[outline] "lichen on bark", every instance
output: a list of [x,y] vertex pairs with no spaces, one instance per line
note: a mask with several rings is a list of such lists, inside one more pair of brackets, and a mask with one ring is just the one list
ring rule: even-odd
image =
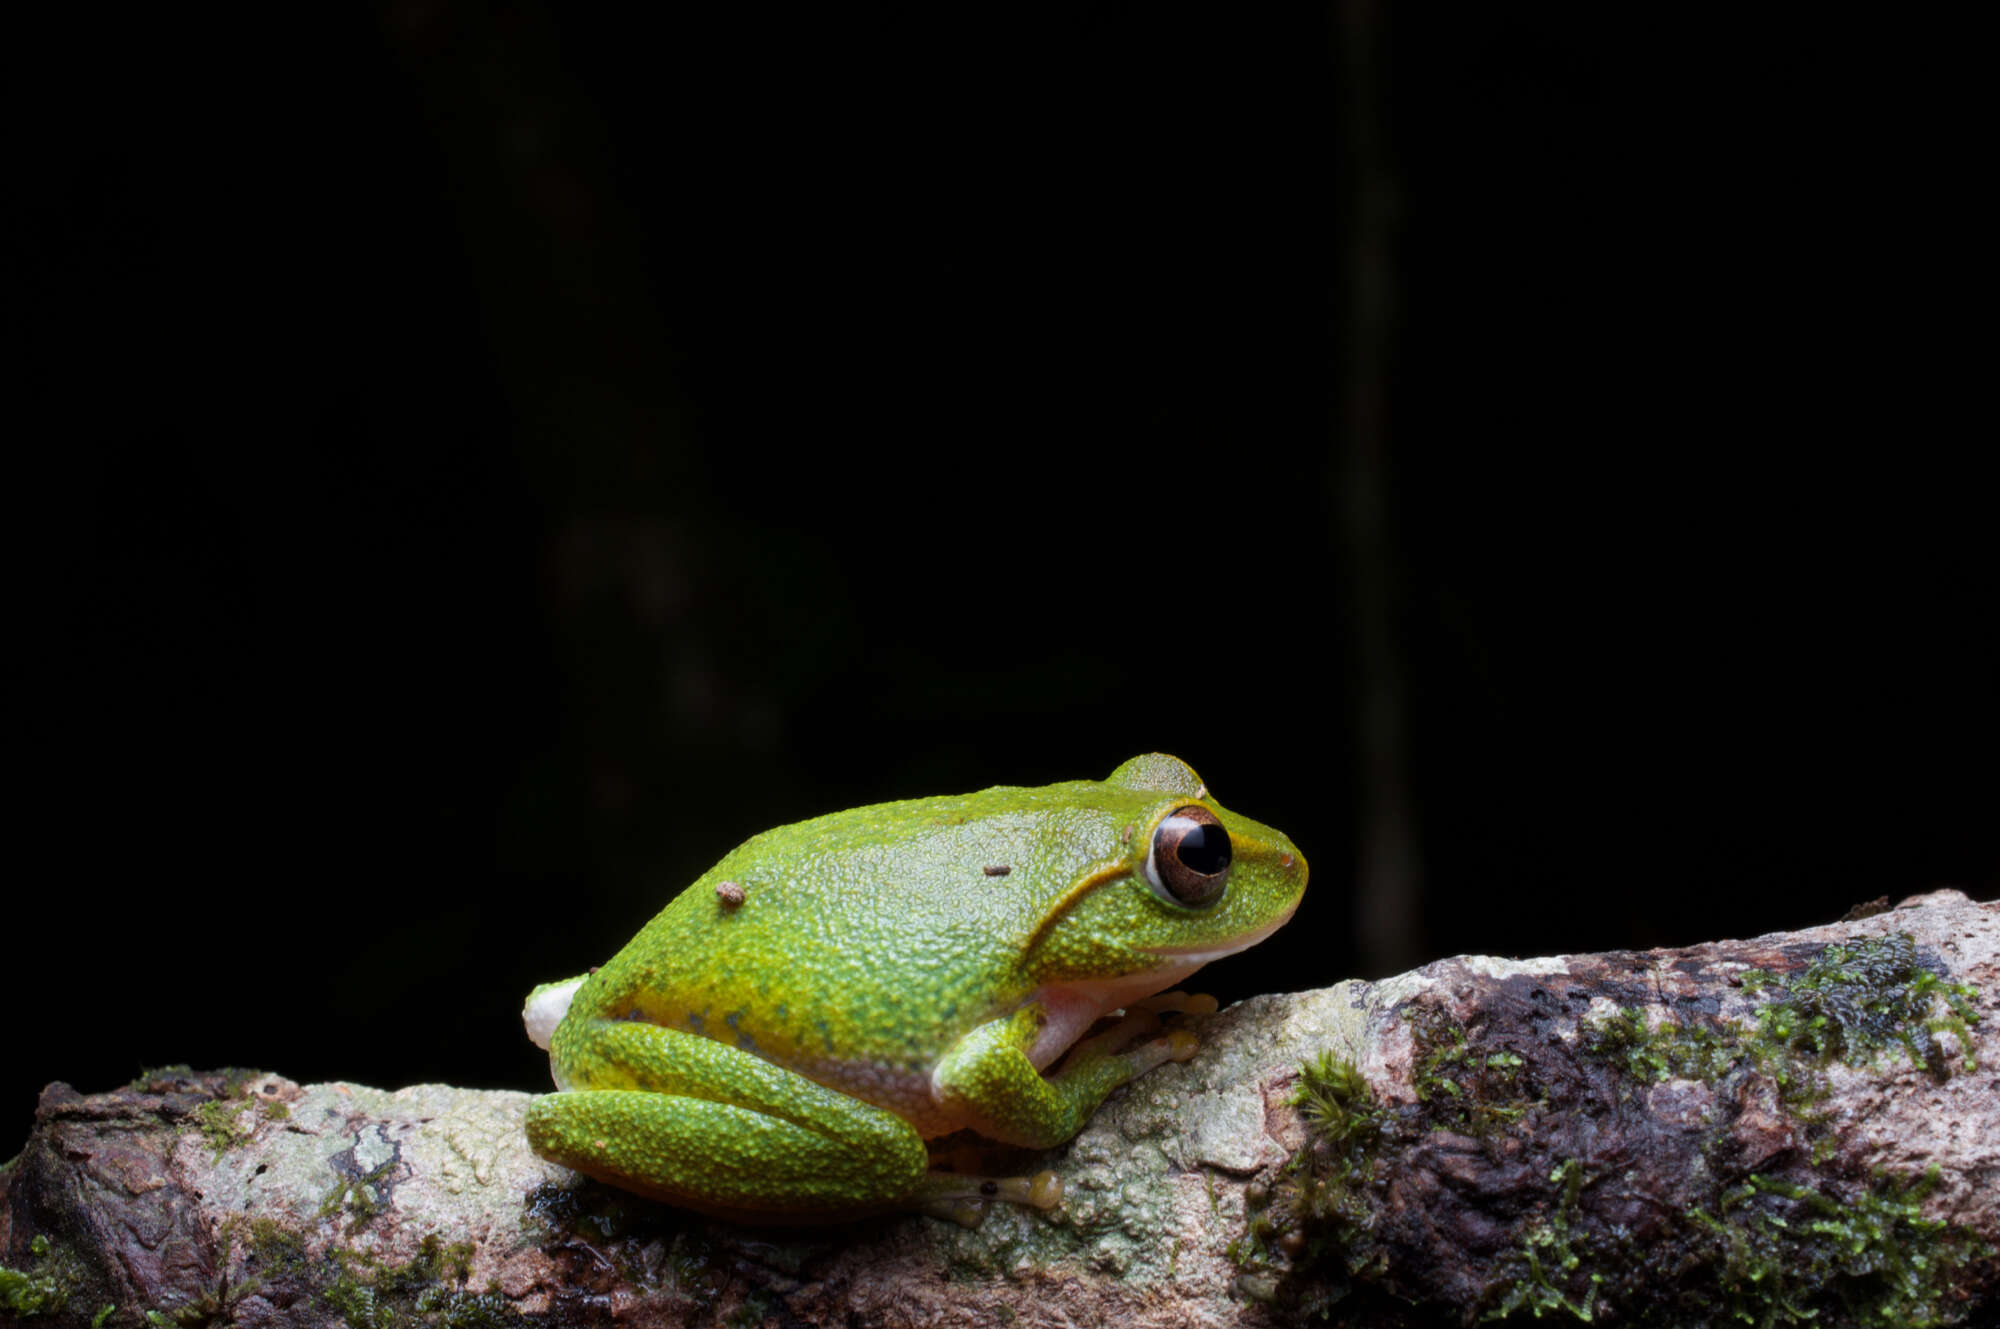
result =
[[25,1150],[0,1173],[0,1310],[25,1325],[464,1326],[543,1324],[954,1326],[1048,1319],[1152,1329],[1191,1323],[1277,1325],[1324,1311],[1332,1324],[1408,1328],[1516,1317],[1628,1324],[1953,1324],[1992,1309],[2000,1238],[2000,907],[1941,892],[1872,918],[1763,938],[1675,950],[1511,961],[1463,956],[1386,980],[1248,1001],[1195,1023],[1203,1049],[1115,1093],[1074,1142],[1017,1164],[1061,1172],[1068,1196],[1051,1215],[1000,1206],[973,1232],[915,1216],[833,1228],[759,1231],[701,1219],[582,1180],[531,1155],[521,1134],[528,1094],[295,1084],[274,1074],[166,1069],[109,1094],[47,1090]]
[[[1958,1081],[1970,1124],[1984,1125],[1993,1089],[1967,1077],[1980,1066],[1981,993],[1911,933],[1876,925],[1836,940],[1803,937],[1638,957],[1584,957],[1510,976],[1450,961],[1394,1007],[1404,1031],[1386,1069],[1399,1098],[1379,1102],[1351,1064],[1321,1060],[1300,1067],[1297,1092],[1310,1138],[1261,1191],[1267,1202],[1254,1227],[1278,1233],[1279,1299],[1307,1312],[1398,1297],[1492,1320],[1521,1315],[1646,1325],[1939,1325],[1961,1323],[1994,1280],[1991,1202],[1970,1224],[1931,1202],[1946,1178],[1939,1162],[1916,1171],[1872,1156],[1855,1124],[1890,1083],[1910,1094]],[[1993,1166],[1985,1159],[1958,1172],[1959,1189]]]

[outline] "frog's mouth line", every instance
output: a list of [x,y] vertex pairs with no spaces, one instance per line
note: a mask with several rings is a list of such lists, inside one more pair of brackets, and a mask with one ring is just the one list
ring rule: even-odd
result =
[[1190,963],[1198,965],[1245,950],[1265,940],[1291,919],[1303,897],[1302,892],[1283,913],[1263,926],[1217,946],[1197,948],[1145,947],[1143,951],[1174,962],[1175,967]]

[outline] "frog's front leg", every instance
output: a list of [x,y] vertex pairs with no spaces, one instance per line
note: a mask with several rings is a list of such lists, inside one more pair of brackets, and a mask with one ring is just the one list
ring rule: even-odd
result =
[[1128,1017],[1110,1031],[1077,1043],[1054,1073],[1044,1076],[1029,1057],[1046,1021],[1046,1012],[1037,1002],[972,1030],[947,1053],[934,1072],[933,1085],[940,1102],[978,1134],[1023,1147],[1048,1148],[1075,1136],[1111,1091],[1168,1060],[1186,1061],[1198,1048],[1198,1040],[1188,1031],[1178,1029],[1125,1051],[1134,1036],[1157,1030],[1162,1011],[1213,1011],[1213,999],[1172,992],[1132,1006]]
[[804,1214],[854,1212],[916,1204],[925,1199],[927,1155],[922,1139],[907,1121],[750,1054],[706,1037],[644,1023],[601,1020],[563,1021],[551,1050],[571,1088],[539,1098],[530,1107],[525,1127],[536,1153],[593,1177],[661,1200],[729,1217],[794,1219]]

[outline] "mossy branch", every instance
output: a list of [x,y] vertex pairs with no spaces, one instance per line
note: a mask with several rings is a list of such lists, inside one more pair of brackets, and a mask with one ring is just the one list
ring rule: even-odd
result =
[[50,1087],[23,1153],[0,1170],[0,1320],[40,1326],[349,1325],[361,1329],[559,1324],[912,1326],[1117,1323],[1129,1329],[1196,1323],[1417,1326],[1525,1319],[1644,1325],[1954,1325],[1992,1318],[2000,1267],[2000,908],[1941,891],[1878,916],[1776,936],[1675,950],[1508,961],[1462,956],[1384,981],[1250,1001],[1197,1023],[1202,1051],[1117,1093],[1075,1142],[1012,1166],[1056,1168],[1068,1193],[1054,1214],[996,1206],[976,1231],[911,1216],[817,1229],[751,1231],[673,1211],[576,1178],[530,1155],[520,1133],[528,1094],[294,1084],[272,1074],[165,1069],[106,1095]]

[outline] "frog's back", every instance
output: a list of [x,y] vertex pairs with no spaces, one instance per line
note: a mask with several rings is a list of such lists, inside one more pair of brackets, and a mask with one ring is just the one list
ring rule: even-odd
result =
[[587,984],[577,1001],[603,1017],[640,1019],[722,1040],[830,1082],[846,1082],[855,1062],[867,1063],[868,1073],[926,1075],[942,1051],[969,1029],[1026,998],[1032,985],[1019,966],[1021,948],[1050,900],[1073,880],[1080,864],[1116,856],[1116,832],[1088,807],[1088,794],[1103,787],[1081,782],[1038,788],[997,788],[970,795],[867,806],[775,829],[747,841],[684,891]]

